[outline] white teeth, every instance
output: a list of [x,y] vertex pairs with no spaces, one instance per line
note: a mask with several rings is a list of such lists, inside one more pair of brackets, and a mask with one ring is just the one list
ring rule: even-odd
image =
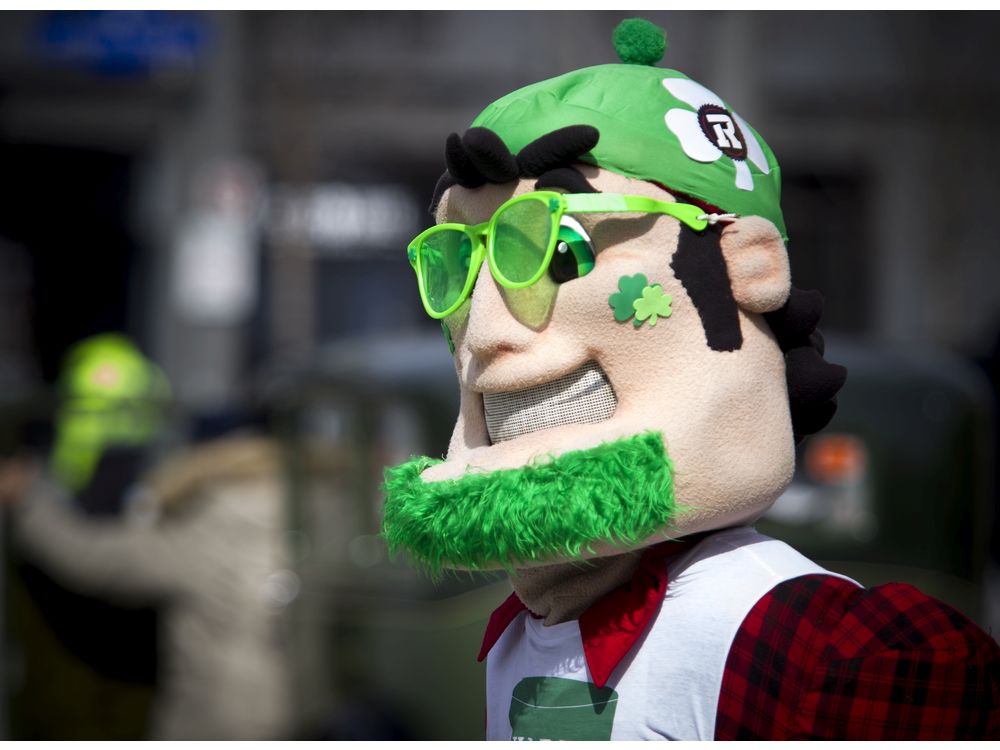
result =
[[589,424],[605,421],[613,415],[617,405],[617,400],[610,383],[601,368],[593,361],[578,370],[548,383],[518,391],[502,393],[483,393],[483,402],[489,437],[494,444],[540,430],[567,424]]

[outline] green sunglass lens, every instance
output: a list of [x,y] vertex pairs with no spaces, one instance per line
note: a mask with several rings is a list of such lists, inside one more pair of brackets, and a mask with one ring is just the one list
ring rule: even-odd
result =
[[425,237],[419,250],[420,256],[420,267],[426,300],[430,308],[437,313],[443,313],[458,301],[465,286],[468,277],[472,254],[472,244],[470,238],[463,232],[451,229],[445,229]]
[[526,200],[510,206],[496,217],[493,244],[493,260],[500,274],[512,283],[525,283],[537,274],[544,261],[551,235],[552,221],[547,202],[536,200]]

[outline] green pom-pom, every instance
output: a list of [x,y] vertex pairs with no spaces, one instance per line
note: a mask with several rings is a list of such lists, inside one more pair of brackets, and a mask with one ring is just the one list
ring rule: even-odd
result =
[[625,19],[616,27],[613,33],[613,44],[622,63],[653,66],[661,60],[666,48],[666,35],[664,30],[649,21],[639,18]]

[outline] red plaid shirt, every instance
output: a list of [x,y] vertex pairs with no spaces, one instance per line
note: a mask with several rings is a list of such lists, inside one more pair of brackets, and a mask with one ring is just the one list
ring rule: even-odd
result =
[[[821,574],[798,577],[778,585],[758,601],[744,620],[729,651],[719,697],[714,739],[982,740],[1000,738],[1000,649],[995,641],[959,612],[906,584],[895,583],[864,590],[840,578]],[[585,654],[595,682],[601,686],[648,626],[668,585],[666,567],[652,564],[674,549],[668,544],[649,549],[631,584],[611,593],[580,617]],[[480,654],[481,660],[524,605],[514,594],[492,616]]]
[[994,640],[957,611],[906,584],[894,583],[865,590],[831,576],[809,575],[780,584],[759,601],[745,619],[729,653],[719,699],[715,739],[979,740],[1000,738],[1000,649]]

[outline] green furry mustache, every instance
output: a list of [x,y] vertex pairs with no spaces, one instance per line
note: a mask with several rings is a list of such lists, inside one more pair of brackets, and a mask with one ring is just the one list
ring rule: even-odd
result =
[[650,432],[558,456],[549,461],[509,470],[470,474],[457,479],[424,483],[420,473],[440,461],[421,456],[385,472],[383,536],[392,552],[405,549],[437,575],[443,567],[470,568],[513,567],[516,563],[551,557],[579,558],[582,550],[590,550],[595,543],[611,541],[630,544],[651,536],[671,519],[675,506],[671,466],[660,434]]

